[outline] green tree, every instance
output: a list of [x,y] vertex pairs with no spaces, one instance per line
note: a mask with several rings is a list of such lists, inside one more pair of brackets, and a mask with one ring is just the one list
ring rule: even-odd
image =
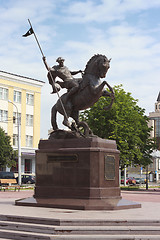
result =
[[4,167],[6,166],[10,167],[15,166],[16,163],[15,158],[17,154],[16,151],[14,151],[11,145],[10,138],[10,136],[6,135],[4,130],[0,127],[0,167]]
[[107,111],[104,109],[109,103],[110,99],[108,99],[101,97],[97,103],[88,110],[85,110],[81,115],[81,119],[87,122],[94,134],[102,138],[116,140],[118,150],[120,150],[120,164],[123,168],[125,164],[126,165],[131,165],[131,163],[135,165],[142,165],[145,167],[152,162],[151,159],[151,153],[155,147],[154,142],[150,137],[151,128],[148,127],[148,122],[149,120],[147,116],[145,116],[145,110],[141,108],[137,105],[138,100],[135,100],[131,95],[131,93],[127,93],[122,89],[122,85],[114,86],[115,96],[115,100],[113,104],[111,109]]

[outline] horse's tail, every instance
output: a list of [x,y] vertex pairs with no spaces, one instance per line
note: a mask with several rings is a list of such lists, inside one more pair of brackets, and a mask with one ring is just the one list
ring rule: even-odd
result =
[[56,120],[57,110],[56,104],[52,107],[51,112],[51,122],[53,129],[53,130],[57,130],[58,128]]

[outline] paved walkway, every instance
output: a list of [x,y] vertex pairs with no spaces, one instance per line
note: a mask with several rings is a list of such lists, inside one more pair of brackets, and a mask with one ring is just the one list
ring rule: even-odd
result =
[[142,191],[122,191],[122,195],[125,199],[134,201],[139,202],[147,202],[156,203],[154,202],[160,203],[160,190],[156,189],[152,189],[154,190]]
[[29,197],[33,196],[33,191],[26,190],[28,191],[12,192],[13,191],[0,192],[0,214],[7,215],[28,216],[57,219],[69,219],[67,218],[74,219],[111,219],[116,220],[114,219],[122,220],[126,219],[127,220],[160,220],[160,191],[156,190],[157,191],[142,191],[144,192],[136,191],[122,191],[122,197],[125,199],[134,201],[138,202],[142,204],[142,208],[125,210],[121,210],[109,211],[105,210],[101,211],[95,211],[73,210],[61,209],[51,208],[16,206],[14,204],[15,200]]

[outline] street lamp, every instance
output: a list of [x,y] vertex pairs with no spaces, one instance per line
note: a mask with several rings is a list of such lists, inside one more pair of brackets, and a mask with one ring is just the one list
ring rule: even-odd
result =
[[18,131],[17,129],[18,135],[18,184],[21,185],[21,143],[20,128],[20,122],[18,109],[16,105],[17,104],[15,104],[10,100],[8,100],[8,102],[14,105],[16,109],[17,113],[17,125],[18,129],[17,127]]

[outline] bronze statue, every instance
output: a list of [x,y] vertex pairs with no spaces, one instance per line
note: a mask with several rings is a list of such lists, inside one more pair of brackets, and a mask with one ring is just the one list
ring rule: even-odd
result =
[[[63,124],[75,132],[79,132],[79,127],[83,126],[86,135],[90,135],[91,131],[88,126],[87,123],[79,121],[79,110],[84,110],[90,107],[95,103],[96,103],[101,96],[111,97],[111,102],[109,106],[104,109],[111,108],[114,98],[114,92],[110,85],[106,81],[100,82],[100,78],[105,78],[107,72],[110,66],[110,60],[108,60],[106,56],[99,54],[93,56],[88,62],[85,69],[84,73],[80,79],[76,79],[71,76],[82,72],[81,70],[73,72],[69,71],[69,70],[64,64],[64,59],[60,57],[55,60],[60,64],[52,67],[52,68],[48,66],[47,62],[40,45],[36,35],[31,24],[30,20],[28,19],[31,28],[29,30],[24,36],[28,36],[34,34],[36,40],[39,48],[42,55],[43,61],[48,71],[48,78],[49,82],[52,86],[53,90],[52,93],[57,93],[59,98],[56,104],[52,107],[51,116],[51,123],[54,130],[58,130],[57,122],[56,117],[57,112],[61,113],[64,117]],[[68,89],[66,93],[59,97],[58,91],[60,91],[60,87]],[[68,118],[71,117],[75,120],[75,124],[70,125]],[[111,92],[111,93],[103,89],[106,84]],[[55,82],[56,77],[59,77],[63,82],[59,81]]]
[[[88,126],[85,122],[79,122],[79,110],[84,110],[90,107],[95,103],[96,103],[101,96],[111,97],[112,101],[108,107],[111,107],[114,99],[114,92],[111,86],[104,80],[101,84],[100,78],[105,78],[107,72],[110,67],[110,59],[109,61],[105,55],[97,54],[92,57],[88,62],[84,71],[82,79],[74,79],[70,71],[65,67],[67,73],[65,76],[64,72],[59,73],[60,66],[56,68],[52,71],[52,68],[49,68],[46,62],[46,58],[43,58],[45,64],[51,75],[50,82],[52,78],[52,84],[54,84],[55,78],[57,75],[65,82],[57,82],[60,86],[68,89],[68,92],[62,95],[58,100],[56,104],[52,107],[51,114],[51,123],[54,131],[58,129],[56,118],[57,111],[64,116],[63,124],[69,128],[77,131],[81,126],[85,128],[86,134],[87,136],[91,132]],[[68,120],[69,116],[75,120],[75,124],[70,125]],[[61,58],[58,58],[59,65],[61,65],[65,61]],[[111,93],[103,89],[106,84],[111,92]],[[59,90],[59,87],[53,86],[53,92],[55,92],[55,87]],[[69,81],[74,84],[69,88]],[[73,73],[76,74],[83,71],[80,70]]]
[[[77,71],[71,71],[65,66],[64,65],[64,61],[65,61],[62,57],[58,57],[56,61],[60,65],[56,65],[50,68],[46,61],[46,57],[43,57],[43,60],[46,67],[49,72],[48,75],[48,79],[50,84],[52,85],[53,91],[52,93],[55,93],[56,91],[55,87],[57,87],[57,91],[61,90],[60,89],[58,85],[59,84],[61,88],[65,88],[69,90],[67,95],[67,99],[68,98],[77,91],[79,86],[78,81],[75,80],[72,75],[75,75],[82,72],[81,70]],[[64,81],[62,82],[59,81],[55,82],[55,81],[56,77],[58,77]],[[56,83],[56,85],[54,84]]]

